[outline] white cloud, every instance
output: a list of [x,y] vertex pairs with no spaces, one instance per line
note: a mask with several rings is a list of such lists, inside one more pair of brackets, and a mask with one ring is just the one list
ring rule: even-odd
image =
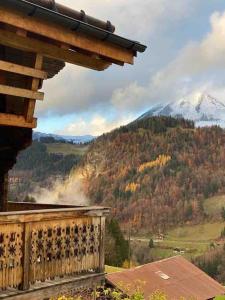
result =
[[[198,11],[204,14],[208,14],[207,5],[200,0],[143,0],[140,5],[140,0],[57,0],[61,3],[78,10],[83,9],[89,14],[104,20],[109,19],[116,27],[116,32],[148,44],[154,39],[153,50],[149,48],[146,53],[138,58],[136,65],[131,68],[113,68],[103,73],[99,73],[78,67],[69,65],[55,78],[45,83],[46,96],[44,102],[38,105],[38,116],[44,116],[48,113],[63,116],[70,114],[88,112],[98,114],[89,121],[81,117],[78,122],[74,122],[61,131],[68,134],[85,134],[90,132],[95,135],[102,133],[131,120],[131,116],[135,116],[157,102],[167,102],[190,93],[192,89],[197,90],[205,86],[216,93],[218,82],[218,69],[224,69],[225,63],[225,13],[213,13],[210,20],[211,30],[199,41],[188,41],[185,47],[180,50],[175,59],[168,63],[170,57],[176,53],[178,44],[182,44],[189,37],[178,36],[182,41],[176,42],[178,28],[185,18],[190,26],[190,31],[193,30],[192,21],[192,13]],[[110,121],[107,115],[113,108],[115,112],[114,120]],[[103,107],[107,108],[103,117],[97,112]],[[166,66],[160,69],[159,65],[167,62]],[[206,29],[208,24],[204,24]],[[164,56],[160,59],[159,55]]]
[[220,93],[215,91],[219,88],[219,81],[221,85],[221,79],[219,78],[219,71],[223,71],[225,67],[225,13],[214,12],[210,18],[211,30],[203,39],[198,42],[192,42],[187,44],[179,53],[175,59],[164,68],[158,71],[155,75],[151,77],[149,83],[145,86],[141,86],[135,83],[114,92],[111,101],[118,109],[123,109],[127,108],[136,110],[139,106],[140,110],[151,106],[151,104],[155,104],[158,102],[167,102],[176,99],[189,93],[194,89],[200,91],[204,89],[208,89],[216,94]]
[[90,80],[90,75],[89,71],[83,68],[74,66],[68,64],[66,68],[62,71],[54,78],[45,82],[44,85],[45,99],[43,103],[38,102],[37,109],[37,114],[42,115],[50,111],[54,114],[64,115],[72,112],[81,111],[85,110],[91,103],[93,92],[94,94],[95,89],[93,80]]
[[156,86],[160,86],[166,82],[168,84],[171,82],[179,80],[182,78],[211,71],[212,72],[220,68],[224,68],[225,66],[225,13],[219,13],[217,12],[212,15],[210,20],[211,26],[211,31],[199,42],[195,42],[189,43],[186,47],[182,49],[180,53],[175,60],[170,63],[166,68],[158,72],[154,78],[153,83]]
[[94,115],[91,120],[87,120],[83,118],[80,118],[73,123],[72,123],[61,131],[59,132],[60,134],[69,135],[83,135],[90,134],[94,136],[98,136],[106,132],[108,132],[122,125],[125,125],[132,121],[134,117],[133,115],[128,116],[119,118],[117,118],[111,121],[104,117],[100,115]]
[[[141,4],[139,0],[76,0],[58,0],[59,3],[64,4],[77,10],[84,9],[86,13],[105,20],[110,19],[116,26],[116,32],[123,35],[142,42],[150,41],[150,36],[156,31],[158,35],[161,29],[166,27],[177,20],[182,19],[189,14],[194,5],[192,5],[200,0],[173,0],[172,2],[167,0],[143,0]],[[60,115],[83,112],[95,107],[107,103],[110,105],[110,99],[115,90],[115,81],[112,80],[116,76],[121,78],[121,83],[118,82],[118,88],[127,84],[135,85],[131,80],[122,77],[126,74],[126,70],[119,67],[111,69],[113,71],[104,71],[105,77],[101,76],[98,72],[92,71],[72,65],[67,65],[65,69],[59,73],[56,77],[44,83],[45,101],[37,105],[37,113],[38,117],[48,115],[48,113]],[[131,73],[135,75],[136,64],[132,69]],[[137,61],[141,61],[141,54]],[[104,80],[104,85],[99,81]]]
[[139,83],[135,82],[134,82],[129,85],[129,86],[115,90],[112,96],[111,102],[115,107],[123,110],[124,111],[137,111],[140,107],[141,103],[143,99],[147,99],[148,94],[147,93],[147,89],[137,84]]
[[173,22],[178,19],[181,19],[188,15],[195,5],[200,0],[175,0],[171,1],[165,0],[142,0],[140,4],[140,0],[94,0],[59,0],[59,2],[77,10],[84,10],[87,14],[92,15],[103,20],[110,20],[116,27],[116,32],[120,34],[127,35],[135,39],[139,38],[140,39],[148,37],[150,33],[154,32],[157,28],[157,31],[169,22]]

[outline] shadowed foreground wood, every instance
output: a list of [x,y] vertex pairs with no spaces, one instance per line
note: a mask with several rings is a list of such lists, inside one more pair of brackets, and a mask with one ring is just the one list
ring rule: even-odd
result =
[[30,288],[30,290],[25,292],[21,291],[9,290],[4,292],[0,295],[0,299],[17,300],[29,300],[33,299],[38,300],[57,299],[62,296],[71,297],[75,296],[79,290],[84,290],[88,289],[93,288],[98,285],[102,285],[105,280],[105,273],[99,273],[95,274],[82,275],[72,278],[62,279],[58,279],[54,281],[47,281],[43,283],[38,283]]

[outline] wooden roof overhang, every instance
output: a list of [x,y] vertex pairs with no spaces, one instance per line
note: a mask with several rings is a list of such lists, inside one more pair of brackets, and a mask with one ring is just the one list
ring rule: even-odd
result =
[[4,105],[0,105],[0,125],[32,128],[36,128],[37,120],[33,117],[36,100],[44,101],[44,93],[38,91],[42,86],[43,80],[53,77],[64,67],[66,62],[98,71],[102,71],[108,68],[111,64],[115,64],[123,66],[126,63],[133,64],[137,52],[144,52],[146,47],[136,42],[126,39],[106,30],[62,14],[58,12],[36,4],[44,2],[48,0],[9,0],[0,2],[0,95],[4,95]]

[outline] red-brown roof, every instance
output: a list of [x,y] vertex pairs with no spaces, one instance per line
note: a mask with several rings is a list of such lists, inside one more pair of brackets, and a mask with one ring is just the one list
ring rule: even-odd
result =
[[225,288],[194,265],[181,256],[174,257],[151,263],[132,269],[116,273],[106,275],[109,284],[110,283],[114,286],[119,287],[123,290],[129,284],[131,288],[129,293],[132,293],[135,286],[135,282],[140,283],[146,299],[148,299],[150,295],[158,290],[163,292],[171,299],[179,299],[182,297],[190,298],[191,297],[197,300],[206,300],[211,299],[218,295],[225,295]]

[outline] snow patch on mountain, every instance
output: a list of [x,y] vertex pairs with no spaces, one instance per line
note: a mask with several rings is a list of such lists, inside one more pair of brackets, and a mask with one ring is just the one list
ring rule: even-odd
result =
[[149,111],[142,115],[139,119],[141,119],[152,116],[159,116],[161,115],[177,117],[181,117],[195,121],[196,126],[207,126],[218,125],[225,128],[225,103],[218,100],[207,94],[195,93],[183,98],[182,98],[177,101],[168,103],[163,105],[159,105],[152,107]]

